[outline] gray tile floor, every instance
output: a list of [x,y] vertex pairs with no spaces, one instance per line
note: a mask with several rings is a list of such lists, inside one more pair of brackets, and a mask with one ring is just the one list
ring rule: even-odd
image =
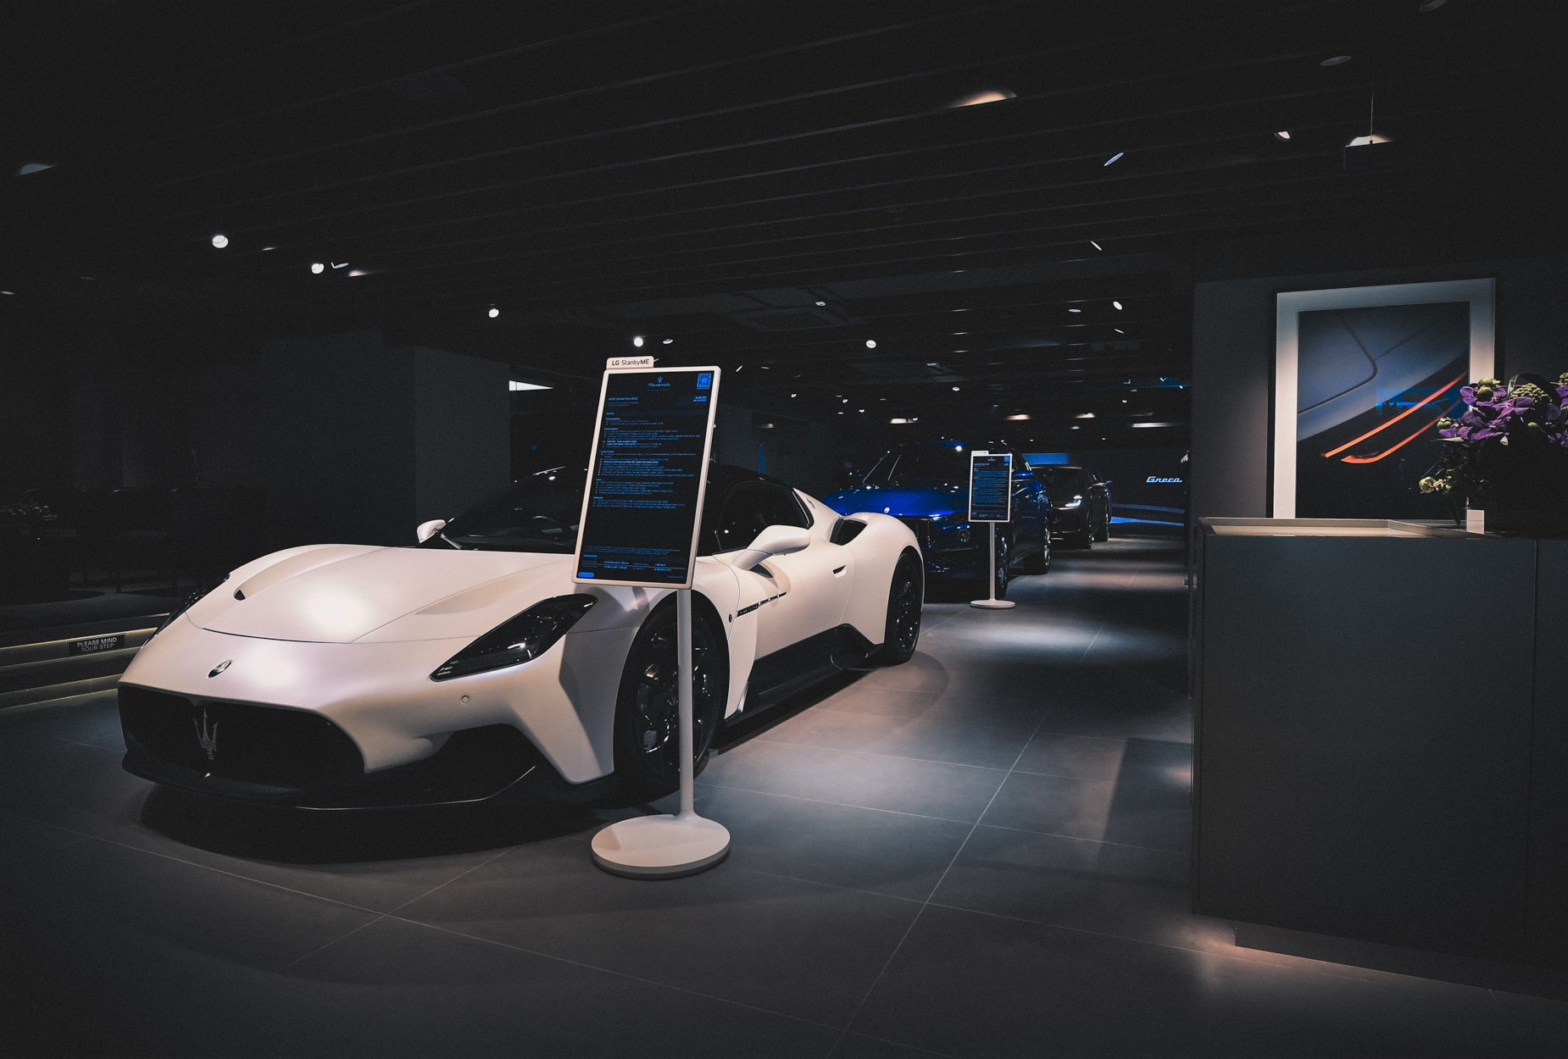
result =
[[1235,947],[1232,925],[1189,912],[1190,711],[1185,689],[1185,596],[1179,552],[1155,539],[1127,539],[1059,558],[1050,575],[1016,581],[1013,612],[931,604],[919,654],[909,665],[839,680],[731,738],[698,781],[698,809],[732,829],[733,854],[713,871],[680,881],[632,882],[595,870],[587,846],[597,825],[628,810],[301,816],[205,802],[124,775],[113,703],[0,713],[0,1056],[762,1056],[885,1059],[914,1056],[1552,1056],[1568,1053],[1568,1004]]

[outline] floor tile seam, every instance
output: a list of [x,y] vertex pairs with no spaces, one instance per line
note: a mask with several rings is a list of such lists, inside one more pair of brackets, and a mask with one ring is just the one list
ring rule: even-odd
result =
[[[878,683],[870,685],[862,685],[869,691],[903,692],[918,694],[933,694],[928,691],[924,691],[921,686],[913,684]],[[984,699],[995,702],[1012,704],[1013,703],[1029,705],[1034,703],[1038,700],[1011,696],[990,694],[983,692],[964,692],[965,697]],[[881,670],[878,672],[892,672],[896,670]]]
[[[831,698],[810,706],[809,710],[813,712],[821,710],[855,716],[878,718],[899,721],[908,721],[937,724],[948,724],[966,727],[981,727],[1013,732],[1032,732],[1033,719],[1029,724],[1019,724],[1015,725],[958,721],[933,720],[922,717],[908,717],[890,713],[879,713],[833,705]],[[1018,706],[1023,709],[1024,703],[1018,699]]]
[[457,882],[471,873],[489,865],[501,857],[516,849],[518,845],[511,845],[497,851],[491,856],[478,863],[435,885],[426,891],[415,896],[389,910],[386,914],[394,914],[452,884]]
[[910,923],[868,988],[848,1020],[841,1029],[839,1038],[831,1051],[836,1052],[839,1046],[850,1032],[871,997],[893,963],[929,906],[929,894],[927,900],[921,903]]
[[1102,784],[1117,788],[1124,787],[1132,787],[1142,790],[1190,793],[1190,787],[1153,783],[1119,778],[1115,779],[1098,779],[1086,777],[1066,775],[1058,772],[1042,772],[1027,768],[1018,768],[1012,771],[1018,774],[1086,783]]
[[884,808],[781,793],[752,788],[698,781],[698,789],[705,786],[716,789],[736,791],[841,808],[861,810],[961,825],[971,825],[975,821],[922,814]]
[[300,963],[351,937],[366,928],[387,918],[387,914],[381,914],[324,943],[292,960],[279,969],[279,973],[286,973]]
[[891,1044],[899,1048],[911,1051],[920,1055],[931,1056],[937,1059],[965,1059],[953,1053],[941,1052],[889,1038],[858,1031],[845,1030],[841,1033],[839,1040],[835,1044],[829,1054],[829,1059],[836,1054],[839,1046],[846,1037],[854,1037],[877,1042]]
[[1119,737],[1090,736],[1079,732],[1065,731],[1056,728],[1038,730],[1034,734],[1056,735],[1080,738],[1091,738],[1110,739],[1124,742],[1129,739],[1143,739],[1159,742],[1169,742],[1189,747],[1195,745],[1189,740],[1153,739],[1148,736],[1135,735]]
[[[1163,950],[1215,958],[1253,966],[1266,966],[1390,989],[1408,989],[1414,987],[1404,982],[1384,981],[1355,974],[1324,969],[1320,967],[1357,967],[1350,964],[1338,965],[1328,961],[1259,949],[1255,950],[1237,946],[1235,952],[1224,952],[1071,926],[965,907],[932,900],[927,906],[1014,923],[1140,945]],[[1430,983],[1452,988],[1490,992],[1488,988],[1372,968],[1360,969],[1408,981],[1412,983]],[[1269,956],[1281,956],[1315,965],[1310,967],[1286,965],[1267,958]],[[1244,955],[1254,951],[1258,956]]]
[[908,897],[822,880],[787,874],[749,866],[733,865],[731,870],[749,874],[807,884],[831,889],[840,892],[851,893],[918,905],[923,903],[921,898]]
[[1161,853],[1190,858],[1190,851],[1134,844],[1104,839],[1095,839],[1058,832],[1041,831],[1035,829],[989,823],[984,823],[983,818],[976,826],[983,826],[997,830],[1008,831],[1054,838],[1068,839],[1149,852]]
[[801,1024],[831,1031],[843,1029],[838,1026],[716,995],[667,982],[662,982],[623,971],[474,934],[437,924],[388,913],[383,918],[501,948],[608,975],[660,989],[664,989],[758,1013],[785,1019]]
[[[1003,769],[993,766],[972,765],[960,762],[912,757],[905,755],[891,754],[797,742],[792,740],[774,739],[763,739],[759,737],[759,741],[808,749],[875,757],[889,760],[922,762],[992,772],[1003,772]],[[1020,728],[1012,731],[1022,731]]]
[[197,861],[189,860],[166,853],[115,840],[107,836],[88,836],[111,846],[199,869],[211,873],[252,883],[282,892],[366,913],[375,916],[386,916],[385,912],[347,901],[311,893],[271,881],[258,878]]

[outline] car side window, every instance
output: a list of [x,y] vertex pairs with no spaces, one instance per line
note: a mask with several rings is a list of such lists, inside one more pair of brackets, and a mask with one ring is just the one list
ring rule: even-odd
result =
[[726,498],[715,530],[716,550],[720,552],[736,550],[748,546],[763,529],[771,525],[782,525],[809,528],[812,522],[789,487],[769,482],[741,482],[733,486]]

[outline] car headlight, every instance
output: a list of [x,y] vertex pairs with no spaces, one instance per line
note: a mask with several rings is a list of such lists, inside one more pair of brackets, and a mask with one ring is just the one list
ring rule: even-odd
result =
[[478,638],[429,675],[436,681],[518,665],[530,661],[544,653],[572,627],[596,603],[596,597],[584,594],[573,594],[546,599]]
[[155,631],[154,636],[160,633],[196,603],[228,580],[228,574],[221,578],[210,582],[193,591],[172,609]]
[[1083,501],[1083,495],[1074,495],[1071,500],[1067,501],[1060,505],[1061,509],[1068,510],[1080,507]]

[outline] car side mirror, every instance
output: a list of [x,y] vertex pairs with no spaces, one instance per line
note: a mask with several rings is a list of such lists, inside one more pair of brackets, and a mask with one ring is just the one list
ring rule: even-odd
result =
[[808,528],[783,525],[770,525],[761,531],[748,547],[736,553],[730,563],[737,568],[749,570],[770,556],[795,552],[807,548],[812,540]]
[[447,523],[445,519],[433,519],[420,524],[416,530],[417,541],[422,544],[443,529]]

